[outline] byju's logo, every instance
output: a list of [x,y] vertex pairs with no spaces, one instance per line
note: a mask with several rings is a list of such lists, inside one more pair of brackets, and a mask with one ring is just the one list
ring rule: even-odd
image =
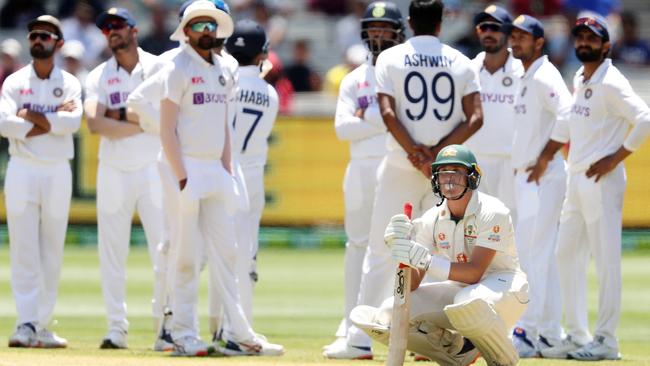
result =
[[204,97],[204,93],[200,92],[193,94],[193,104],[196,105],[200,104],[204,104],[205,99]]

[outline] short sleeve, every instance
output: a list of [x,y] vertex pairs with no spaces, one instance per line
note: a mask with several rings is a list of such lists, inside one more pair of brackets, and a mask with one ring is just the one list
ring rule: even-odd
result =
[[624,148],[630,151],[636,151],[646,139],[650,130],[650,110],[647,105],[633,90],[629,83],[626,81],[617,85],[607,85],[606,94],[607,95],[606,102],[608,106],[608,110],[621,117],[633,127],[623,144]]
[[395,96],[395,92],[393,83],[390,77],[390,60],[387,52],[384,52],[379,55],[375,66],[376,92],[379,93],[386,94],[391,96]]
[[99,86],[102,73],[101,72],[100,66],[95,69],[86,77],[85,84],[85,101],[95,101],[108,106],[108,102],[106,97],[104,88],[100,88]]
[[184,75],[183,71],[180,69],[178,64],[173,66],[175,67],[171,67],[166,74],[162,76],[162,82],[163,86],[162,91],[162,99],[168,99],[178,105],[181,105],[181,100],[186,88],[186,83],[187,79]]
[[480,87],[479,71],[469,59],[466,59],[466,63],[465,72],[467,81],[464,89],[463,90],[463,96],[466,96],[476,92],[480,92],[481,88]]
[[476,246],[479,246],[501,252],[509,250],[509,246],[508,243],[513,239],[514,233],[510,215],[506,212],[498,212],[488,215],[483,216],[479,232],[477,234]]

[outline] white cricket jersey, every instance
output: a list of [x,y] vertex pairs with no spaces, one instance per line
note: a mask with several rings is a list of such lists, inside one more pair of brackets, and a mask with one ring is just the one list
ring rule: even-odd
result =
[[[157,57],[138,48],[139,62],[130,73],[118,65],[116,59],[112,57],[92,70],[86,80],[86,101],[96,101],[110,109],[115,109],[127,107],[127,99],[129,95],[136,87],[163,67],[164,62],[157,60]],[[133,170],[141,168],[156,160],[160,147],[160,141],[156,135],[149,133],[140,133],[129,137],[119,138],[109,138],[102,136],[100,141],[99,156],[100,161],[122,170]]]
[[[428,146],[434,146],[465,119],[462,108],[462,97],[480,90],[478,74],[471,64],[469,59],[457,50],[440,42],[438,38],[431,36],[416,36],[381,53],[376,62],[376,72],[377,92],[392,96],[395,100],[397,117],[415,141]],[[388,151],[403,150],[391,134],[388,141]]]
[[167,68],[163,81],[163,99],[168,99],[179,106],[178,124],[176,129],[180,143],[182,155],[202,159],[219,160],[222,155],[225,139],[225,131],[228,112],[228,101],[234,90],[235,82],[230,72],[223,67],[223,60],[220,56],[212,54],[213,65],[209,63],[190,47],[185,47],[173,60],[173,65]]
[[233,149],[243,166],[263,166],[266,162],[268,150],[268,140],[278,112],[279,100],[276,90],[259,76],[260,71],[258,66],[245,66],[239,68],[239,78],[236,91],[236,99],[237,105],[236,114],[233,124],[234,134],[233,139]]
[[[381,115],[378,103],[376,91],[375,69],[370,60],[366,63],[361,65],[346,75],[341,81],[335,117],[335,128],[338,139],[350,141],[350,154],[352,158],[372,158],[383,157],[386,153],[386,128]],[[365,109],[363,119],[356,117],[355,112],[359,109]]]
[[452,219],[446,201],[440,206],[435,206],[427,211],[419,218],[413,221],[414,235],[415,241],[427,247],[431,252],[444,257],[452,262],[468,262],[471,258],[471,254],[475,246],[479,246],[494,250],[496,254],[483,276],[496,272],[521,272],[519,261],[514,240],[514,231],[509,210],[501,201],[494,197],[475,190],[466,210],[464,218],[457,223]]
[[512,164],[515,169],[524,169],[535,164],[541,152],[548,141],[556,122],[566,120],[571,106],[571,95],[560,73],[554,65],[549,61],[547,56],[542,56],[534,62],[522,76],[515,104],[516,122],[514,126],[514,136],[512,154]]
[[503,67],[491,74],[484,66],[485,52],[481,52],[471,61],[479,74],[481,93],[481,103],[483,111],[483,126],[463,144],[477,155],[483,155],[509,157],[511,153],[515,123],[515,115],[514,104],[521,77],[524,71],[521,62],[510,53],[506,62]]
[[[72,75],[55,66],[48,79],[41,79],[36,75],[32,62],[7,77],[2,86],[2,94],[0,100],[0,134],[9,140],[9,152],[11,156],[26,158],[44,162],[55,162],[74,158],[73,134],[79,129],[83,110],[81,99],[81,87],[78,80]],[[27,134],[34,124],[15,115],[20,109],[26,109],[44,114],[51,126],[50,132],[42,135],[26,138]],[[76,108],[73,112],[55,111],[60,105],[68,101],[74,101]]]
[[650,133],[650,110],[647,105],[633,90],[627,79],[612,63],[610,59],[605,59],[592,76],[590,80],[584,81],[582,66],[577,72],[574,78],[574,89],[573,102],[569,119],[557,125],[553,132],[551,139],[561,142],[570,142],[568,160],[569,170],[574,172],[587,170],[594,163],[604,157],[614,153],[622,146],[629,151],[636,151]]

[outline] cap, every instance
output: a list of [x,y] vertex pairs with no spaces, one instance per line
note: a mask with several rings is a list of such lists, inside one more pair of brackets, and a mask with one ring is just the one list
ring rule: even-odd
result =
[[488,6],[481,12],[477,14],[474,18],[474,24],[475,26],[487,20],[492,19],[502,24],[508,24],[512,23],[512,17],[508,11],[502,7],[498,5],[493,5]]
[[230,36],[234,30],[234,26],[231,16],[224,11],[216,8],[212,1],[204,0],[197,0],[188,6],[183,13],[183,16],[179,24],[174,32],[170,37],[171,40],[179,41],[183,42],[186,38],[183,30],[190,20],[197,17],[206,16],[215,19],[218,25],[216,38],[226,38]]
[[525,32],[532,34],[534,38],[540,38],[544,37],[544,28],[541,22],[535,18],[531,16],[527,15],[519,15],[512,23],[508,25],[507,31],[510,32],[515,28],[519,29]]
[[106,20],[111,17],[119,18],[125,21],[131,27],[135,27],[136,23],[135,19],[127,9],[123,8],[112,7],[106,11],[99,14],[97,18],[95,23],[98,28],[102,28]]
[[[230,14],[230,9],[228,5],[222,0],[208,0],[212,2],[213,2],[215,6],[218,9]],[[179,8],[179,13],[178,15],[179,19],[182,19],[183,14],[187,7],[197,0],[186,0]]]
[[85,51],[85,47],[80,41],[76,40],[70,40],[65,42],[65,43],[61,49],[61,55],[64,57],[68,57],[80,60],[82,59]]
[[63,35],[61,29],[61,24],[59,20],[53,16],[49,15],[42,15],[30,21],[27,26],[30,33],[37,24],[47,24],[55,27],[56,31],[55,34],[60,38],[58,39],[63,39]]
[[588,16],[582,17],[577,19],[575,24],[571,31],[574,36],[576,35],[579,29],[584,28],[591,30],[595,34],[601,38],[602,38],[603,42],[609,42],[609,34],[607,24],[604,20],[597,16],[593,15]]
[[0,53],[8,55],[14,58],[18,58],[22,51],[22,47],[19,41],[12,38],[8,38],[3,41],[0,45]]
[[268,52],[269,45],[265,31],[259,24],[254,21],[248,19],[237,21],[233,32],[226,42],[226,48],[229,54],[243,54],[248,57],[252,58],[264,52]]

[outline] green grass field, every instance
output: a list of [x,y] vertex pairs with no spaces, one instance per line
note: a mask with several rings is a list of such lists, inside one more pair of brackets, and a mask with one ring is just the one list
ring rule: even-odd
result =
[[[194,359],[174,358],[149,351],[154,339],[150,314],[150,304],[152,275],[146,251],[141,247],[133,248],[128,263],[128,301],[131,326],[129,334],[130,349],[119,351],[98,350],[98,345],[106,330],[96,248],[70,247],[66,249],[59,299],[55,313],[56,322],[51,328],[69,340],[70,348],[63,350],[10,349],[5,346],[14,326],[15,310],[10,288],[8,247],[4,245],[0,249],[0,365],[38,365],[48,366],[71,365],[201,365],[205,364],[242,365],[290,364],[295,365],[382,365],[386,355],[386,347],[376,347],[376,361],[325,361],[320,354],[321,347],[331,341],[342,311],[343,249],[312,250],[266,249],[260,253],[260,281],[256,289],[254,330],[268,336],[271,341],[284,344],[288,351],[282,358],[216,358]],[[650,254],[642,252],[626,253],[623,265],[624,280],[623,313],[619,334],[624,360],[619,362],[603,362],[598,365],[650,365],[650,292],[646,281],[650,276]],[[580,363],[568,361],[526,360],[521,365],[572,365]],[[207,314],[206,281],[203,277],[199,309],[203,320]],[[591,275],[590,312],[593,321],[597,299],[593,270]],[[210,339],[205,324],[202,328],[205,341]],[[484,365],[482,360],[476,364]]]

